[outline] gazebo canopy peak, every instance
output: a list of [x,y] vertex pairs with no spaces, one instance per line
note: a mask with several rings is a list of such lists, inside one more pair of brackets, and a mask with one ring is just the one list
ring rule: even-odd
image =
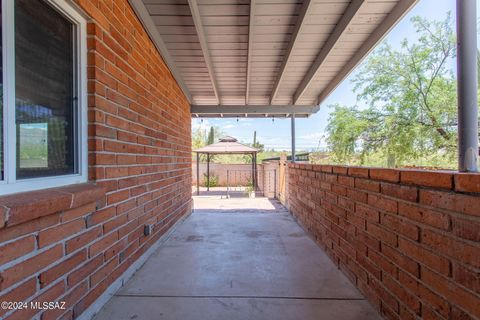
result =
[[256,153],[260,150],[241,143],[235,138],[230,136],[226,136],[218,140],[220,141],[194,150],[192,151],[198,153],[215,154],[249,154]]
[[224,137],[219,139],[219,142],[236,142],[239,141],[235,138],[230,136],[226,136]]

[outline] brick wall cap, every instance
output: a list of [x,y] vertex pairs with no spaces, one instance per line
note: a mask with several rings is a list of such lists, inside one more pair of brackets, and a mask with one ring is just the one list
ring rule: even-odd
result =
[[346,175],[348,171],[349,166],[343,165],[335,165],[333,166],[332,167],[332,172],[336,174],[341,174]]
[[[398,170],[402,172],[402,171],[409,172],[420,172],[433,173],[437,173],[452,174],[456,172],[456,171],[444,169],[433,170],[431,169],[413,168],[398,168],[392,170]],[[385,169],[387,169],[386,167]]]
[[332,173],[332,166],[330,165],[321,165],[321,171],[324,172],[328,173]]
[[26,222],[41,217],[50,215],[54,213],[76,208],[91,202],[97,202],[100,206],[103,205],[105,196],[105,189],[90,183],[85,183],[53,188],[12,194],[0,197],[0,208],[4,209],[4,218],[5,222],[3,227],[8,227]]
[[398,169],[390,168],[385,168],[373,167],[371,168],[370,169],[370,178],[376,180],[380,180],[385,181],[394,182],[398,183],[400,180],[400,173]]
[[413,169],[399,169],[400,175],[400,183],[402,183],[420,186],[444,189],[453,189],[453,176],[455,172],[446,170],[435,170]]
[[476,193],[480,193],[480,173],[455,173],[454,175],[455,191],[459,192]]
[[348,175],[351,176],[358,177],[369,178],[369,173],[370,169],[369,167],[355,166],[352,166],[348,167]]

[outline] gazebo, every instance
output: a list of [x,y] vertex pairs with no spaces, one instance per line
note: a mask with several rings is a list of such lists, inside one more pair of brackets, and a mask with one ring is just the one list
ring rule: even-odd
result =
[[258,149],[239,143],[237,139],[231,136],[227,136],[218,140],[220,141],[192,151],[196,153],[196,159],[197,165],[196,169],[197,181],[197,195],[201,194],[200,193],[200,169],[199,171],[200,154],[207,154],[207,191],[209,191],[210,181],[210,160],[212,155],[225,154],[250,154],[252,157],[252,183],[255,190],[257,186],[256,176],[257,174],[257,166],[256,162]]

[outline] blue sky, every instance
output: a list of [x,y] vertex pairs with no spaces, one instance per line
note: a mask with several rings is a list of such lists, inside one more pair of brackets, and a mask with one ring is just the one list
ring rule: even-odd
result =
[[[290,119],[257,119],[242,118],[238,119],[207,119],[202,120],[192,119],[192,129],[200,127],[208,129],[212,125],[219,127],[229,135],[237,138],[241,141],[251,143],[253,139],[253,131],[257,130],[257,138],[266,148],[278,150],[290,150]],[[355,71],[342,82],[337,88],[321,105],[319,112],[307,119],[296,119],[296,150],[309,150],[325,147],[325,130],[330,110],[327,105],[338,103],[345,105],[355,105],[357,96],[352,92],[353,86],[350,80],[355,73]],[[414,16],[420,16],[432,20],[443,20],[449,11],[455,16],[455,0],[420,0],[418,4],[407,14],[387,36],[384,41],[388,41],[392,46],[398,46],[403,39],[416,40],[415,29],[409,19]],[[477,16],[479,16],[480,6],[477,1]]]

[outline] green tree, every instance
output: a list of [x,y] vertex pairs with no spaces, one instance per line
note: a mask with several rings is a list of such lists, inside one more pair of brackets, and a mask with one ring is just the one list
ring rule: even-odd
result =
[[253,142],[252,147],[256,148],[257,150],[258,148],[260,152],[263,152],[264,150],[264,144],[262,144],[258,141],[257,140],[256,131],[254,131]]
[[193,131],[192,134],[192,149],[197,149],[202,147],[206,145],[206,140],[207,142],[206,136],[206,132],[203,128],[199,127]]
[[359,139],[363,132],[365,132],[368,127],[368,123],[367,119],[358,116],[358,110],[354,107],[349,107],[338,105],[330,106],[336,108],[330,115],[329,122],[327,126],[328,137],[327,142],[335,162],[344,163],[351,163],[353,156],[359,149]]
[[[201,126],[192,131],[192,149],[194,150],[205,146],[209,144],[217,142],[219,138],[225,135],[222,129],[216,126],[211,126],[207,133],[207,129]],[[205,162],[207,158],[205,154],[200,155],[200,162]],[[192,159],[195,159],[195,154],[192,154]],[[214,162],[213,158],[215,157],[211,156],[211,161]]]
[[215,141],[215,130],[213,126],[211,126],[210,129],[208,136],[207,143],[207,145],[213,144]]
[[368,58],[352,81],[359,101],[365,103],[363,108],[358,106],[348,107],[336,105],[330,116],[327,131],[329,136],[327,141],[334,160],[341,162],[357,162],[361,164],[373,164],[393,167],[412,163],[429,155],[430,165],[440,161],[454,161],[456,150],[456,83],[450,64],[454,61],[456,45],[450,13],[444,21],[428,21],[419,17],[411,18],[419,37],[417,41],[410,43],[407,39],[403,40],[399,49],[395,49],[386,42]]

